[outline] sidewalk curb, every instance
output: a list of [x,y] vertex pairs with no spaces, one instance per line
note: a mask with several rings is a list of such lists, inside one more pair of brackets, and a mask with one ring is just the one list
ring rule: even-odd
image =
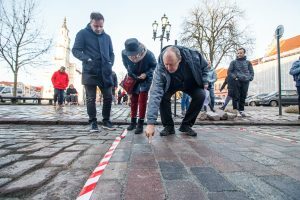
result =
[[[228,126],[226,125],[233,126],[246,126],[244,125],[251,126],[300,126],[300,121],[290,122],[286,122],[276,121],[272,122],[256,121],[198,121],[194,123],[196,124],[194,125],[217,125]],[[76,120],[33,120],[7,119],[0,119],[0,124],[14,124],[27,125],[25,124],[32,125],[88,125],[88,121]],[[119,121],[117,120],[112,122],[115,125],[128,125],[131,123],[128,121]],[[180,125],[181,123],[179,122],[175,122],[175,125]],[[162,125],[161,122],[157,122],[158,125]],[[101,120],[97,123],[102,124]]]

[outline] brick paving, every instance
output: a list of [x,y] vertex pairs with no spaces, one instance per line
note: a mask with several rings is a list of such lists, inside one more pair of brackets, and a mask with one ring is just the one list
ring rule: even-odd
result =
[[[194,127],[198,134],[196,138],[189,137],[176,130],[176,135],[161,137],[157,133],[150,145],[144,135],[135,135],[131,132],[121,141],[97,185],[91,199],[124,199],[128,200],[147,199],[187,200],[192,199],[216,200],[271,199],[300,199],[300,135],[298,115],[283,113],[283,116],[278,116],[278,108],[264,107],[246,107],[248,118],[237,118],[232,121],[198,121]],[[112,113],[112,120],[117,126],[117,131],[103,131],[91,134],[88,132],[86,108],[82,106],[66,107],[59,109],[52,106],[2,106],[0,108],[0,200],[39,200],[76,199],[85,182],[115,139],[128,124],[130,111],[128,106],[113,106]],[[177,129],[182,119],[179,115],[175,120]],[[98,117],[101,122],[101,108],[98,106]],[[163,126],[158,126],[157,131],[161,130]]]

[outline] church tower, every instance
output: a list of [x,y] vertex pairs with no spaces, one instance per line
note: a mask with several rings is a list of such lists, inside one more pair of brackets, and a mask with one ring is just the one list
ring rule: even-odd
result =
[[66,67],[66,72],[68,73],[69,77],[69,84],[74,84],[74,79],[76,67],[75,65],[70,64],[70,44],[69,31],[67,27],[66,21],[66,17],[65,16],[64,21],[59,33],[58,40],[55,47],[56,47],[56,52],[54,60],[55,60],[56,67],[57,71],[61,65],[62,66]]

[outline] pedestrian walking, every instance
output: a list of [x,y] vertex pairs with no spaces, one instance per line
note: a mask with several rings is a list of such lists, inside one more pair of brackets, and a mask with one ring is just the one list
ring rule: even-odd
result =
[[185,116],[187,110],[188,110],[190,103],[190,96],[184,92],[182,93],[181,102],[181,112],[182,116]]
[[207,73],[208,73],[207,63],[201,54],[198,52],[188,48],[175,45],[177,46],[169,46],[164,48],[162,53],[160,54],[158,64],[155,70],[153,81],[151,86],[149,100],[147,110],[147,119],[146,136],[150,139],[154,134],[156,121],[158,116],[158,110],[160,110],[161,120],[164,128],[160,133],[161,136],[166,136],[171,134],[175,134],[174,123],[171,111],[171,96],[178,91],[182,91],[188,94],[191,98],[191,103],[183,119],[179,130],[190,136],[197,136],[197,133],[192,128],[199,113],[203,105],[205,97],[205,91],[208,87]]
[[112,90],[112,100],[114,103],[115,106],[117,103],[116,95],[116,91],[118,87],[118,81],[116,73],[113,71],[112,72],[113,85]]
[[96,92],[97,86],[101,91],[103,97],[102,116],[103,128],[109,130],[114,130],[113,124],[111,123],[110,118],[112,98],[112,89],[113,85],[112,74],[112,68],[115,56],[113,50],[112,42],[110,37],[104,30],[104,19],[103,15],[97,12],[90,13],[90,21],[85,28],[81,30],[77,33],[72,51],[73,55],[78,59],[82,61],[82,84],[84,85],[86,92],[86,98],[87,112],[89,116],[89,122],[91,126],[90,132],[97,132],[99,131],[97,123],[96,113]]
[[298,60],[293,63],[289,73],[293,76],[294,82],[295,80],[298,96],[298,108],[299,112],[298,119],[300,119],[300,58],[299,56],[299,60]]
[[63,106],[64,98],[64,91],[68,86],[69,82],[69,78],[67,73],[65,72],[66,68],[63,66],[61,66],[59,70],[53,73],[51,80],[54,88],[54,106],[56,106],[56,102],[58,102],[59,107],[61,107]]
[[214,84],[217,80],[217,75],[214,68],[212,67],[211,62],[212,61],[208,61],[208,88],[210,99],[209,106],[212,112],[215,112],[214,108],[215,102],[214,85]]
[[220,89],[220,91],[221,93],[226,86],[227,84],[227,95],[225,99],[224,103],[220,108],[221,110],[225,110],[225,109],[228,104],[232,99],[232,98],[234,95],[234,87],[233,83],[234,85],[234,80],[231,78],[233,77],[227,76]]
[[246,117],[246,115],[244,109],[245,103],[245,99],[246,99],[250,81],[254,80],[254,73],[253,68],[251,62],[247,60],[245,55],[246,51],[244,48],[239,48],[237,51],[237,58],[231,62],[229,67],[227,76],[230,76],[234,81],[234,85],[233,108],[235,112],[239,112],[242,117]]
[[[131,121],[130,125],[128,126],[127,130],[132,130],[136,129],[134,134],[139,134],[143,133],[143,127],[146,111],[148,96],[148,92],[150,88],[152,81],[153,76],[153,72],[156,66],[157,62],[152,52],[145,47],[147,46],[144,45],[135,38],[130,38],[125,41],[125,48],[122,52],[122,57],[123,63],[128,73],[128,75],[136,80],[136,82],[133,88],[132,94],[130,94]],[[137,112],[139,112],[138,115],[138,123],[137,120]]]

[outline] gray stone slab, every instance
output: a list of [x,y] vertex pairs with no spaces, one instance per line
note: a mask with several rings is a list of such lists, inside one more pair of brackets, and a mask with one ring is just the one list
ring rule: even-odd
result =
[[2,166],[18,160],[24,155],[22,154],[9,154],[11,155],[7,155],[5,156],[0,158],[0,167]]
[[191,172],[195,175],[201,184],[209,190],[207,191],[214,192],[231,191],[235,191],[238,189],[229,182],[222,176],[216,171],[212,168],[208,167],[193,167],[195,168],[191,168]]
[[287,196],[292,197],[290,198],[296,199],[300,198],[300,181],[298,181],[289,177],[285,176],[263,176],[265,177],[261,177],[261,179],[282,192]]
[[250,152],[242,152],[241,154],[251,159],[264,165],[270,166],[275,165],[279,165],[281,163],[280,160],[277,160],[273,158],[269,157],[266,156],[260,153]]
[[169,180],[186,179],[188,175],[188,174],[182,163],[174,161],[167,162],[165,161],[159,161],[159,166],[161,170],[162,175],[164,179]]
[[287,199],[285,194],[281,192],[275,188],[266,183],[260,179],[259,178],[247,173],[241,172],[237,172],[233,173],[228,173],[224,174],[227,179],[235,185],[241,190],[245,192],[250,198],[257,200],[264,200],[268,199],[269,200],[280,200]]
[[50,159],[45,165],[46,166],[64,166],[68,165],[78,156],[80,152],[79,151],[77,152],[63,152]]
[[48,184],[44,185],[25,200],[39,200],[43,199],[52,200],[59,200],[57,199],[69,200],[76,199],[79,193],[88,177],[89,173],[88,171],[84,170],[85,171],[79,170],[66,170],[68,171],[63,171],[58,174]]
[[59,152],[62,148],[51,148],[45,147],[47,148],[44,148],[38,151],[28,155],[28,156],[39,157],[49,157]]
[[17,177],[27,171],[31,169],[44,162],[46,160],[44,159],[32,159],[30,160],[20,161],[13,164],[5,167],[1,169],[0,173],[0,177]]
[[208,194],[209,200],[250,200],[250,198],[243,192],[235,191],[237,192],[230,192],[226,191],[224,192],[218,192],[210,193]]
[[91,197],[91,200],[109,200],[116,199],[114,200],[122,199],[122,191],[124,186],[121,185],[118,181],[119,180],[106,180],[102,182],[101,180],[100,180],[95,189]]
[[21,152],[34,151],[38,150],[50,145],[52,143],[36,143],[38,144],[34,144],[21,149],[18,149],[18,152]]
[[11,145],[5,148],[10,149],[16,149],[28,146],[32,144],[33,143],[18,143],[20,144]]
[[194,183],[190,181],[180,180],[177,180],[173,181],[167,181],[166,184],[166,188],[168,192],[168,199],[177,200],[202,200],[207,198],[205,192],[198,186]]
[[127,149],[129,150],[125,149],[119,149],[117,148],[114,152],[112,158],[111,156],[110,162],[128,162],[130,158],[131,152],[131,150]]
[[24,191],[29,189],[33,189],[40,186],[48,180],[54,175],[55,175],[58,168],[54,168],[53,167],[49,168],[45,168],[39,169],[30,173],[25,175],[18,179],[13,181],[4,187],[0,189],[0,193],[8,193],[17,192],[21,190]]
[[80,151],[85,150],[91,146],[89,145],[73,145],[65,149],[63,150],[65,151]]
[[71,168],[74,169],[87,169],[85,170],[93,171],[95,168],[100,162],[102,158],[102,156],[100,155],[84,155],[82,156],[81,156],[72,163]]
[[84,155],[103,155],[107,152],[111,145],[112,144],[96,144],[98,145],[93,145],[88,149],[84,152]]
[[[11,178],[0,178],[0,187],[9,182],[13,179]],[[0,197],[0,199],[1,199],[1,198]]]
[[7,154],[11,151],[10,150],[0,149],[0,156],[2,156]]
[[120,180],[124,179],[126,174],[127,168],[127,162],[110,162],[107,167],[106,167],[102,176],[101,177],[102,180],[110,179],[110,180],[114,179],[115,180],[119,179]]

